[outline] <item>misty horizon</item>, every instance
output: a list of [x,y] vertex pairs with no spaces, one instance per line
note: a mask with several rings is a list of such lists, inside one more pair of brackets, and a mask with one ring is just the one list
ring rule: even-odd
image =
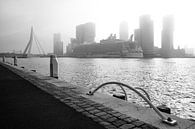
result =
[[[146,14],[150,14],[154,24],[154,45],[160,47],[161,47],[161,41],[162,21],[163,17],[170,14],[174,15],[175,22],[174,39],[174,47],[177,48],[177,46],[195,48],[194,44],[195,40],[194,41],[192,33],[195,28],[193,24],[195,20],[192,15],[193,11],[192,2],[187,3],[184,1],[180,2],[172,1],[173,2],[165,1],[155,1],[151,0],[146,3],[145,1],[111,1],[107,0],[107,1],[86,0],[81,2],[76,0],[70,1],[60,1],[46,0],[41,2],[37,0],[33,1],[28,1],[2,0],[0,3],[0,16],[1,14],[0,23],[1,28],[0,33],[0,52],[24,51],[25,48],[29,40],[30,34],[30,29],[32,25],[34,27],[34,31],[40,42],[43,47],[47,53],[53,52],[53,33],[61,33],[62,39],[64,43],[64,49],[67,44],[70,43],[70,38],[75,38],[75,27],[80,24],[88,22],[94,22],[96,26],[96,36],[95,41],[98,42],[102,39],[106,39],[111,33],[116,33],[119,39],[119,24],[123,21],[127,21],[129,26],[129,35],[133,34],[133,31],[139,27],[139,16]],[[181,7],[185,7],[184,9]]]

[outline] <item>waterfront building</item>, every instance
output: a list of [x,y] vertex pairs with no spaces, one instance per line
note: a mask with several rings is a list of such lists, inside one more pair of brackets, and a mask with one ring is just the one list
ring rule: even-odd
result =
[[186,47],[183,49],[185,50],[185,54],[189,56],[194,56],[195,52],[194,54],[194,48],[190,48]]
[[135,29],[134,32],[134,39],[135,43],[139,44],[137,45],[141,47],[141,42],[140,29]]
[[70,42],[66,47],[66,54],[69,55],[72,53],[74,48],[79,45],[79,41],[75,38],[71,38],[70,41]]
[[144,15],[142,16],[141,16],[139,20],[140,20],[139,24],[140,28],[140,43],[143,51],[144,57],[153,57],[154,51],[154,31],[153,22],[150,17],[149,15]]
[[138,48],[136,43],[132,43],[129,41],[124,41],[122,42],[104,43],[102,43],[87,44],[76,46],[73,50],[72,56],[77,57],[130,57],[128,58],[137,57],[143,57],[143,55],[142,50]]
[[163,19],[163,27],[161,35],[161,56],[164,57],[170,57],[172,56],[173,48],[174,50],[173,45],[173,40],[174,24],[174,19],[172,15],[167,15],[169,16],[165,16]]
[[[100,43],[84,44],[73,46],[71,52],[70,50],[68,54],[66,54],[75,57],[131,57],[143,57],[143,53],[142,49],[138,46],[138,44],[130,40],[129,41],[119,40],[121,39],[116,39],[116,34],[112,35],[112,33],[107,39],[101,40],[100,39]],[[73,44],[72,42],[71,44]]]
[[127,41],[129,37],[128,27],[128,23],[124,21],[120,23],[119,32],[119,39],[122,40]]
[[79,44],[87,44],[94,43],[95,39],[95,34],[96,36],[95,29],[95,24],[91,22],[87,23],[76,26],[76,39],[77,39]]
[[110,34],[110,36],[106,39],[100,40],[101,45],[102,44],[107,43],[120,43],[125,41],[123,40],[121,40],[116,38],[116,34],[112,35],[114,34]]
[[63,42],[61,41],[61,37],[60,33],[55,33],[53,36],[53,53],[59,56],[59,55],[63,55]]

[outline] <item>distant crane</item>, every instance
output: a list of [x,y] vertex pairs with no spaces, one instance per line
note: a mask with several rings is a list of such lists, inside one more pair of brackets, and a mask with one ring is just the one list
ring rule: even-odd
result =
[[45,55],[45,53],[42,47],[35,34],[34,35],[33,27],[31,27],[30,39],[23,53],[23,54],[25,57],[29,57],[32,56],[31,51],[33,41],[35,41],[36,44],[40,55],[43,54],[41,55]]

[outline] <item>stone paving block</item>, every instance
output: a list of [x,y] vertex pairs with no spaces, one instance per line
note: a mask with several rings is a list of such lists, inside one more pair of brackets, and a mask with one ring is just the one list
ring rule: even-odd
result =
[[102,113],[100,112],[102,111],[96,109],[88,111],[92,114]]
[[88,105],[85,103],[78,102],[77,105],[82,106]]
[[92,106],[85,104],[87,105],[83,105],[80,107],[86,108],[90,108]]
[[100,112],[95,114],[97,116],[107,115],[106,114],[105,112]]
[[67,99],[61,99],[62,102],[67,103],[71,101]]
[[113,115],[119,118],[119,117],[123,115],[124,114],[122,114],[118,112],[117,113],[113,113]]
[[79,99],[79,104],[88,105],[88,103],[84,101],[80,100]]
[[73,100],[73,99],[70,101],[76,104],[80,102],[77,100]]
[[120,129],[134,129],[135,125],[131,124],[125,124],[121,126],[120,125]]
[[[87,111],[94,110],[96,109],[93,107],[92,107],[83,108]],[[83,106],[82,104],[81,106]],[[79,106],[80,106],[80,105],[79,104]]]
[[107,111],[111,113],[112,114],[117,113],[119,112],[112,109],[111,109]]
[[97,103],[91,100],[90,99],[90,104],[93,105],[97,104]]
[[82,101],[86,103],[89,103],[89,105],[92,101],[85,98],[83,98]]
[[114,125],[118,127],[120,127],[122,125],[126,124],[126,122],[121,120],[117,120],[113,122],[113,126]]
[[138,120],[139,119],[131,118],[133,117],[128,117],[124,119],[126,122],[131,123]]
[[80,109],[80,107],[76,105],[71,105],[72,108],[76,109]]
[[102,110],[106,112],[107,112],[111,110],[110,108],[106,107],[102,108]]
[[145,124],[144,122],[140,121],[135,121],[131,123],[133,124],[137,127],[138,127]]
[[148,124],[145,124],[140,127],[142,129],[160,129],[158,128]]
[[80,102],[87,102],[85,100],[87,99],[82,96],[79,96],[78,100],[80,100]]
[[113,114],[113,110],[111,109],[105,112],[108,112],[106,113]]
[[107,120],[107,119],[113,117],[111,115],[107,114],[105,115],[100,116],[101,118]]
[[94,104],[89,104],[95,107],[105,107],[103,105],[96,103]]
[[119,119],[117,119],[117,118],[112,116],[112,117],[107,119],[108,122],[113,122]]
[[79,112],[84,112],[86,110],[79,108],[75,110]]
[[77,106],[72,107],[76,110],[79,110],[82,109],[78,106]]
[[105,107],[103,106],[97,106],[96,108],[100,109],[101,110],[105,109]]
[[119,116],[120,119],[124,119],[129,117],[128,116],[123,114],[124,115]]
[[106,120],[108,120],[106,119],[113,117],[111,116],[113,115],[108,114],[100,116],[102,118]]
[[70,102],[65,104],[71,107],[75,106],[75,104],[74,104]]
[[98,117],[92,114],[89,114],[88,117],[92,119],[96,117]]
[[139,127],[134,127],[136,128],[132,128],[135,129],[143,129]]
[[94,117],[92,118],[95,122],[99,122],[97,123],[102,122],[104,121],[98,117]]
[[118,129],[116,126],[112,125],[106,125],[105,128],[108,129]]
[[74,104],[70,101],[64,101],[65,104],[69,105],[73,105]]
[[53,96],[57,99],[60,99],[61,97],[57,95]]
[[91,114],[85,111],[81,113],[85,115],[85,116],[89,116]]
[[101,122],[99,122],[100,124],[104,126],[108,126],[112,124],[104,121]]

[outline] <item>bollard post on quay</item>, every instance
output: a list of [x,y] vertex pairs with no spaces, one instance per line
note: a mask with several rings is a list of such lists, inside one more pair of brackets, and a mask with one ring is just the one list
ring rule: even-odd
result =
[[51,55],[50,58],[50,77],[53,77],[58,79],[59,68],[58,67],[58,61],[56,55]]
[[14,66],[17,66],[17,56],[14,56]]
[[6,60],[5,56],[3,56],[3,57],[3,61],[5,64]]

